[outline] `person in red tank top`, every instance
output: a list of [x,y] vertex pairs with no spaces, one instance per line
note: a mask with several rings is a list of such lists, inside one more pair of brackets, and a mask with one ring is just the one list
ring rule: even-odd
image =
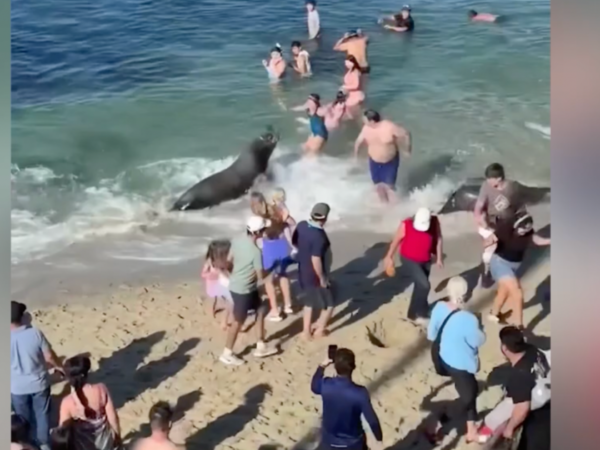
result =
[[442,235],[439,220],[426,208],[419,208],[414,217],[404,220],[397,230],[384,259],[384,267],[389,268],[394,266],[393,257],[394,253],[398,251],[403,269],[414,283],[414,287],[407,314],[408,319],[423,324],[428,319],[429,313],[428,295],[431,288],[429,278],[432,260],[435,256],[436,265],[443,268]]

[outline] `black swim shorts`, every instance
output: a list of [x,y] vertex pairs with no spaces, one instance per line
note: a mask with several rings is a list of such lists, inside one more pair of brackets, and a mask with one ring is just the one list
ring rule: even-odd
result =
[[371,70],[370,66],[365,66],[367,67],[361,67],[361,73],[364,74],[369,74]]
[[242,324],[244,323],[250,311],[255,310],[258,314],[258,310],[261,306],[262,300],[258,290],[256,290],[250,293],[238,294],[240,293],[230,292],[233,302],[233,316],[235,321]]
[[324,288],[318,286],[316,287],[312,287],[304,290],[302,298],[303,298],[303,303],[305,307],[315,308],[320,309],[325,309],[330,308],[334,306],[334,295],[332,287]]

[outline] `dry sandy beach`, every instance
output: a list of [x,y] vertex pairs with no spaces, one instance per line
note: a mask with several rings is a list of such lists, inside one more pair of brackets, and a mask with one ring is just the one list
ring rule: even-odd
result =
[[[61,357],[88,351],[94,361],[94,379],[106,382],[118,408],[124,436],[131,438],[144,429],[148,408],[158,400],[167,400],[177,405],[177,422],[173,431],[173,440],[194,449],[218,449],[255,450],[264,444],[288,448],[308,448],[313,444],[320,413],[320,399],[310,393],[310,379],[318,363],[323,359],[328,343],[349,347],[356,352],[358,365],[354,381],[368,385],[383,427],[385,447],[424,449],[432,448],[413,432],[431,412],[457,395],[447,381],[433,372],[424,331],[404,320],[409,292],[403,279],[389,279],[378,272],[378,263],[390,236],[337,232],[331,236],[335,263],[333,277],[344,303],[336,309],[331,335],[324,340],[306,343],[299,338],[300,314],[293,316],[278,324],[267,323],[269,340],[281,348],[279,355],[259,362],[246,353],[247,364],[238,368],[227,367],[217,362],[224,340],[218,324],[198,300],[202,290],[198,279],[126,284],[88,296],[61,294],[60,304],[35,309],[35,304],[30,302],[34,323],[44,331]],[[545,298],[549,288],[549,252],[533,252],[523,279],[526,301],[525,320],[540,346],[548,349],[550,340],[549,303]],[[472,283],[480,252],[478,237],[474,233],[448,239],[445,245],[446,267],[432,271],[432,284],[434,288],[450,276],[465,272]],[[484,322],[488,338],[481,353],[481,370],[478,376],[483,388],[478,403],[480,411],[492,407],[501,395],[501,371],[493,369],[503,363],[497,337],[499,325]],[[474,311],[488,312],[494,291],[476,287],[469,304]],[[451,429],[440,448],[451,449],[470,448]],[[251,331],[238,341],[236,352],[255,342]],[[57,383],[52,390],[58,397],[64,391],[64,383]],[[431,292],[430,301],[443,297],[442,292]],[[368,328],[377,339],[369,338]],[[378,339],[384,347],[374,344]]]

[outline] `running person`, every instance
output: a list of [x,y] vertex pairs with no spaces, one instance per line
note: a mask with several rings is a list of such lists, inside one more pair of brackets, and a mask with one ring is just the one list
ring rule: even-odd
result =
[[347,108],[346,112],[350,117],[354,116],[353,112],[356,112],[357,108],[364,102],[365,96],[361,84],[362,70],[356,58],[352,55],[348,55],[345,61],[346,73],[343,79],[343,84],[340,90],[346,94],[346,98],[345,103]]
[[388,120],[382,120],[380,114],[373,110],[366,110],[363,118],[364,126],[354,145],[354,153],[357,158],[361,145],[366,144],[368,148],[370,174],[380,199],[384,202],[388,203],[390,191],[395,191],[398,171],[400,163],[400,151],[406,156],[410,156],[412,151],[411,135],[406,129]]
[[333,102],[325,107],[326,111],[325,120],[325,124],[328,131],[336,130],[340,125],[343,118],[348,116],[347,106],[346,102],[347,96],[344,91],[338,91],[336,98]]
[[317,94],[310,94],[307,101],[303,105],[293,108],[294,111],[299,111],[306,110],[308,117],[311,134],[303,146],[304,151],[310,155],[315,155],[321,152],[328,139],[328,131],[325,125],[325,113],[324,109],[321,105],[320,96]]

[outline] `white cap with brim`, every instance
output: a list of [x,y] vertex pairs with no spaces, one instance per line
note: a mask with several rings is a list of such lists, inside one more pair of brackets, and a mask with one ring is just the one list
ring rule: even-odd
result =
[[431,221],[431,211],[428,209],[423,207],[418,209],[414,217],[413,222],[413,227],[418,231],[424,232],[429,230]]
[[254,233],[258,232],[267,228],[271,225],[271,221],[262,217],[258,216],[251,216],[247,221],[247,230]]

